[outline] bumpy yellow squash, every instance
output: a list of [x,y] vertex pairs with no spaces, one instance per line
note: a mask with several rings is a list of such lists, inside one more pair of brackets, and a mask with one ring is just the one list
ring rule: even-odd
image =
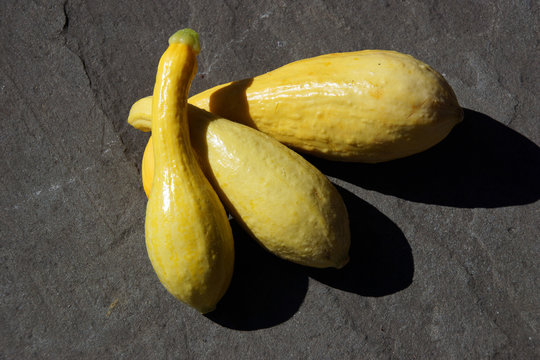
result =
[[463,117],[463,112],[451,87],[440,74],[424,63],[408,55],[392,51],[373,50],[329,54],[294,62],[263,75],[214,87],[190,98],[189,103],[234,121],[248,125],[268,134],[294,149],[333,160],[375,163],[404,157],[423,151],[440,142]]
[[[235,123],[190,105],[188,109],[192,145],[205,172],[228,209],[243,226],[263,247],[280,257],[300,264],[319,268],[330,267],[340,268],[347,263],[350,238],[347,210],[337,190],[324,175],[299,155],[269,136],[246,126]],[[128,122],[141,130],[148,131],[152,125],[152,97],[140,99],[132,106]],[[143,157],[142,173],[146,193],[152,188],[152,176],[154,169],[151,137]]]
[[161,58],[159,63],[154,92],[152,131],[154,136],[153,147],[155,170],[152,189],[148,201],[145,227],[147,251],[152,264],[160,280],[167,290],[180,300],[204,313],[213,310],[228,288],[232,276],[234,257],[232,233],[226,213],[217,195],[208,182],[199,166],[191,146],[187,118],[187,96],[191,82],[196,71],[196,55],[199,51],[198,34],[186,28],[174,34],[169,40],[169,46]]

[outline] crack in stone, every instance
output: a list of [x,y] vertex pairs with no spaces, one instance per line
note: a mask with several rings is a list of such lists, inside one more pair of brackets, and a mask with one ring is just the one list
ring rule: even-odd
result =
[[[60,36],[63,41],[63,47],[77,58],[82,66],[82,69],[88,82],[88,89],[93,100],[93,109],[96,109],[103,116],[105,120],[114,126],[114,122],[104,108],[99,98],[98,90],[96,88],[96,84],[92,80],[90,67],[83,55],[79,45],[79,39],[68,32],[72,23],[70,13],[69,0],[65,0],[62,6],[62,10],[64,15],[64,24],[59,33]],[[127,147],[121,133],[115,129],[115,134],[121,146],[124,159],[135,167],[136,171],[140,173],[139,165],[126,155]],[[104,149],[105,128],[105,124],[103,121],[102,128],[101,149],[103,154],[108,149]]]
[[81,55],[75,54],[80,60],[83,67],[84,72],[88,80],[90,89],[94,97],[95,98],[96,98],[95,93],[93,90],[92,81],[89,73],[88,68],[85,61]]
[[70,41],[69,31],[70,23],[69,6],[69,1],[65,0],[62,6],[62,10],[64,15],[64,24],[60,33],[64,43],[64,47],[78,58],[82,65],[85,74],[89,84],[90,89],[95,97],[95,93],[92,89],[92,81],[87,64],[81,54],[79,52],[78,45],[76,42],[76,46],[73,46],[73,41]]
[[506,126],[510,127],[510,126],[515,119],[517,118],[518,114],[518,107],[520,106],[520,102],[519,98],[515,98],[516,103],[514,104],[513,109],[512,115],[510,120],[509,121],[506,125]]
[[63,28],[62,29],[62,33],[67,33],[69,26],[69,15],[67,10],[68,0],[65,0],[63,4],[64,22]]

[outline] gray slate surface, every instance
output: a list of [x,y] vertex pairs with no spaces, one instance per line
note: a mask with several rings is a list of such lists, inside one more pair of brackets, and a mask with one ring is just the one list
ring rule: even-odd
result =
[[[0,359],[112,358],[138,359],[388,359],[540,358],[540,299],[540,153],[539,4],[534,1],[460,1],[456,2],[382,1],[245,1],[49,1],[0,1],[1,182],[1,277]],[[148,135],[135,130],[125,123],[131,103],[152,92],[156,66],[170,34],[185,26],[199,31],[203,45],[192,93],[224,82],[257,75],[292,61],[324,53],[372,48],[391,49],[415,55],[445,75],[466,111],[466,118],[443,143],[420,155],[381,165],[337,164],[309,158],[339,186],[351,214],[353,241],[351,265],[341,271],[309,269],[284,262],[261,250],[234,223],[237,252],[236,274],[230,289],[217,311],[205,317],[175,300],[160,285],[147,258],[144,242],[145,197],[140,180],[140,161]]]

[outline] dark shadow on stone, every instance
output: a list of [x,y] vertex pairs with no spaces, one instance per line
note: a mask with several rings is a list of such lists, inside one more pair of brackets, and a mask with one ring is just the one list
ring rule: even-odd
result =
[[446,139],[434,147],[422,153],[406,158],[378,164],[360,164],[332,162],[311,157],[305,157],[326,174],[349,182],[358,186],[417,202],[465,208],[492,208],[533,203],[540,199],[540,147],[522,135],[488,116],[465,108],[464,121],[455,127]]
[[343,188],[337,187],[348,209],[351,228],[350,262],[342,269],[308,269],[309,276],[325,284],[335,288],[365,296],[379,297],[389,295],[405,289],[412,283],[414,272],[414,263],[411,249],[407,240],[397,225],[375,208]]
[[308,286],[308,279],[300,266],[291,263],[280,259],[265,250],[240,227],[235,221],[231,220],[235,242],[235,265],[233,278],[230,286],[226,294],[218,304],[216,310],[206,315],[211,320],[225,327],[238,330],[254,330],[271,327],[284,322],[295,314],[303,302]]

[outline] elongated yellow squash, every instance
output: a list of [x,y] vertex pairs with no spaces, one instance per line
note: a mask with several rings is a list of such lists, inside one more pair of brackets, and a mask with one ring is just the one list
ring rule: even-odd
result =
[[152,125],[155,172],[147,206],[145,227],[147,251],[156,274],[167,290],[177,298],[203,313],[213,310],[228,288],[232,276],[234,257],[232,233],[226,213],[218,197],[205,177],[192,150],[187,119],[187,96],[191,82],[196,71],[196,56],[199,50],[198,36],[193,30],[185,29],[177,32],[169,40],[169,46],[160,59],[154,92]]
[[[188,109],[192,145],[205,172],[228,209],[243,226],[263,247],[280,257],[300,264],[319,268],[330,267],[342,268],[347,262],[350,238],[347,210],[337,190],[323,174],[299,155],[271,137],[246,126],[225,119],[190,105]],[[151,125],[151,98],[144,98],[132,106],[128,122],[141,130],[149,130]],[[152,176],[154,169],[152,150],[152,137],[150,139],[143,157],[142,175],[145,192],[152,188]]]
[[440,74],[424,63],[411,56],[392,51],[376,50],[365,50],[356,52],[329,54],[293,62],[268,73],[256,77],[217,86],[191,97],[189,103],[234,121],[248,125],[268,134],[296,150],[332,160],[376,163],[404,157],[423,151],[440,142],[463,117],[463,112],[451,87]]

